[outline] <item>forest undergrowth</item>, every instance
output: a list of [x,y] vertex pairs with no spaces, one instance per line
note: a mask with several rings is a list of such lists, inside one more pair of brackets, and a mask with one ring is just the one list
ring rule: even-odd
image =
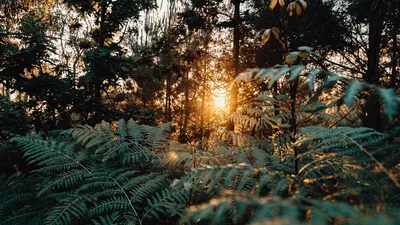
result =
[[[246,71],[237,78],[238,82],[263,82],[272,87],[277,80],[285,78],[293,92],[294,83],[298,89],[309,88],[310,98],[292,108],[293,95],[276,94],[271,91],[263,92],[253,104],[239,111],[230,118],[236,125],[236,132],[220,129],[209,139],[190,144],[181,144],[171,139],[171,123],[156,127],[138,124],[133,120],[122,120],[111,124],[103,122],[94,127],[82,126],[62,131],[55,131],[48,139],[35,135],[14,137],[11,142],[20,147],[26,160],[34,169],[28,174],[19,171],[1,182],[0,224],[202,224],[398,224],[400,220],[399,207],[400,196],[399,171],[399,128],[393,128],[390,132],[382,133],[370,128],[360,127],[337,126],[340,118],[326,112],[335,108],[350,108],[361,102],[364,92],[376,93],[384,105],[384,113],[389,121],[396,114],[400,100],[391,90],[353,81],[323,70],[309,69],[302,65],[279,65],[272,68]],[[318,101],[318,96],[330,91],[335,85],[341,85],[343,90],[338,99],[329,104]],[[300,48],[309,55],[313,54],[310,48]]]

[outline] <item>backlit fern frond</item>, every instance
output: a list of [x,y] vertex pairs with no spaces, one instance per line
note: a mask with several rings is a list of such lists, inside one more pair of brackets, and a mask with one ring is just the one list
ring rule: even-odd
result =
[[189,198],[189,192],[181,189],[179,190],[173,190],[167,189],[160,192],[156,193],[156,195],[152,197],[147,199],[147,206],[143,215],[142,220],[145,220],[147,216],[149,218],[153,217],[159,219],[160,219],[160,215],[164,215],[170,217],[177,216],[181,217],[182,213],[185,209]]
[[[181,222],[201,222],[207,224],[247,224],[251,225],[272,224],[277,224],[281,225],[286,224],[310,224],[314,225],[325,224],[329,224],[333,221],[341,221],[342,223],[355,225],[367,223],[372,225],[374,223],[383,224],[376,220],[369,218],[360,223],[360,218],[367,217],[363,213],[347,203],[308,199],[300,193],[285,199],[272,196],[263,197],[241,196],[231,196],[220,198],[215,198],[203,204],[189,208],[185,217],[181,218]],[[380,218],[388,224],[394,224],[399,217],[399,213],[394,213],[390,215],[380,215],[379,213],[374,216]],[[308,215],[304,217],[305,212]]]
[[[332,198],[346,195],[351,196],[358,193],[361,189],[367,196],[369,191],[375,199],[363,199],[371,202],[376,202],[377,198],[384,198],[380,201],[386,201],[394,196],[398,195],[400,186],[399,179],[396,175],[400,170],[396,168],[396,164],[390,163],[392,157],[398,153],[398,147],[389,143],[390,135],[378,132],[372,129],[366,128],[356,128],[344,127],[331,129],[320,127],[308,127],[300,130],[299,138],[297,144],[300,149],[308,149],[298,156],[304,165],[299,172],[299,178],[304,180],[304,182],[317,184],[321,182],[327,182],[333,185],[328,192],[333,193],[325,198]],[[383,196],[377,197],[377,193],[383,193]],[[382,192],[384,186],[386,191]]]
[[[322,154],[326,155],[321,159],[328,158],[347,156],[351,157],[357,161],[360,165],[369,160],[375,161],[376,166],[380,166],[382,170],[386,170],[384,166],[376,158],[373,153],[372,149],[380,146],[384,146],[388,138],[387,134],[380,133],[372,129],[366,128],[352,128],[346,127],[331,129],[320,127],[308,127],[300,130],[300,137],[297,143],[298,146],[309,149],[299,156],[300,159],[312,154],[315,155]],[[303,168],[302,172],[308,167],[319,162],[319,160],[315,160]]]
[[165,125],[158,127],[153,127],[136,124],[132,119],[127,122],[124,119],[119,121],[115,130],[106,122],[101,123],[94,128],[87,126],[83,126],[71,129],[64,133],[71,135],[76,138],[76,143],[82,143],[88,150],[95,148],[95,154],[102,155],[103,162],[120,158],[124,164],[130,163],[134,163],[140,159],[148,161],[157,156],[152,152],[156,148],[166,145],[168,141],[167,139],[170,126],[169,125]]

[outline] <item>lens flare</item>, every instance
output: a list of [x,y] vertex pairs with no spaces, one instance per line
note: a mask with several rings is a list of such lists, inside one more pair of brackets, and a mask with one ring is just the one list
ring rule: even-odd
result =
[[225,101],[225,97],[221,96],[216,97],[214,99],[214,103],[216,108],[225,108],[226,104]]

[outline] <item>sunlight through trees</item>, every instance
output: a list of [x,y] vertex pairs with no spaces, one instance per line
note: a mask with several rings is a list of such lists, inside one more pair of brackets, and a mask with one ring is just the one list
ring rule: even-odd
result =
[[295,225],[396,225],[400,219],[400,0],[94,0],[0,0],[0,225],[209,225],[254,225],[258,224]]

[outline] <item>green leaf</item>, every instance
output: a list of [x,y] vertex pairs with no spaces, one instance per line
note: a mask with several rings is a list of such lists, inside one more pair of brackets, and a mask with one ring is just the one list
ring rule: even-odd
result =
[[280,95],[277,95],[274,97],[278,100],[284,100],[288,99],[288,96],[283,94],[278,94]]
[[310,73],[308,77],[309,77],[308,82],[308,86],[312,91],[314,88],[314,81],[316,77],[316,76],[320,74],[321,70],[314,68],[312,68]]
[[285,62],[289,65],[293,65],[297,62],[299,55],[298,57],[299,52],[292,52],[288,54],[287,55],[285,59]]
[[326,108],[326,105],[324,103],[320,102],[315,102],[312,106],[312,108],[314,112],[319,111]]
[[280,68],[276,74],[274,74],[270,82],[269,83],[268,88],[270,88],[286,73],[290,71],[290,68],[288,67],[284,67]]
[[312,112],[312,110],[309,106],[302,104],[301,103],[300,108],[305,112]]
[[362,90],[363,86],[363,84],[359,82],[355,81],[352,81],[349,85],[347,89],[343,99],[345,104],[348,106],[346,107],[352,107],[353,103],[354,105],[356,95]]
[[300,73],[304,68],[305,70],[305,66],[301,65],[296,65],[298,66],[294,66],[291,70],[291,74],[288,80],[290,81],[295,80],[297,79]]
[[392,121],[394,116],[398,113],[399,98],[398,98],[394,89],[387,89],[379,88],[377,91],[383,103],[383,109],[385,113],[388,117],[389,121]]
[[297,48],[299,49],[297,50],[308,52],[310,52],[314,49],[312,47],[306,46],[302,46]]

